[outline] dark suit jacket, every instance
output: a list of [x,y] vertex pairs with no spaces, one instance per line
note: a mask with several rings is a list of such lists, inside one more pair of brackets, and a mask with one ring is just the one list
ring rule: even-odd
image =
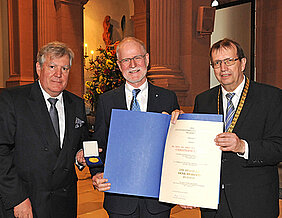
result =
[[[249,148],[249,157],[248,161],[232,152],[223,152],[222,161],[221,183],[225,185],[225,190],[230,207],[234,218],[268,218],[277,217],[279,213],[278,187],[278,176],[277,165],[282,159],[282,98],[280,90],[270,86],[257,83],[251,82],[245,103],[233,132],[236,133],[239,138],[247,141]],[[199,113],[217,113],[217,103],[219,86],[218,86],[197,96],[195,102],[194,112]],[[220,95],[220,112],[222,115],[222,98]]]
[[[125,86],[123,85],[117,89],[107,92],[99,97],[98,108],[97,108],[95,128],[94,135],[95,140],[97,140],[99,144],[99,147],[103,148],[103,152],[101,156],[104,163],[108,136],[111,113],[112,109],[127,109],[126,103],[125,90]],[[160,112],[165,111],[170,113],[174,110],[179,108],[179,107],[175,93],[171,91],[155,86],[149,83],[148,90],[148,97],[147,112]],[[130,214],[134,212],[137,206],[138,197],[114,194],[109,193],[105,193],[104,206],[105,209],[110,212],[120,214]],[[151,198],[146,198],[146,202],[147,208],[150,212],[154,213],[158,213],[170,209],[172,205],[161,203],[156,199]],[[90,170],[92,175],[94,175],[98,172],[103,172],[103,167],[99,168],[91,168]]]
[[62,149],[58,154],[58,139],[55,133],[44,98],[39,86],[38,81],[32,84],[3,91],[0,96],[0,172],[0,210],[5,217],[12,217],[13,207],[29,197],[33,206],[34,217],[46,218],[55,217],[65,218],[76,217],[77,199],[77,190],[76,186],[77,178],[74,167],[75,156],[77,152],[82,146],[82,139],[87,136],[87,125],[83,125],[79,128],[75,128],[75,122],[77,117],[86,123],[86,118],[83,100],[67,91],[63,91],[63,96],[65,112],[65,135]]

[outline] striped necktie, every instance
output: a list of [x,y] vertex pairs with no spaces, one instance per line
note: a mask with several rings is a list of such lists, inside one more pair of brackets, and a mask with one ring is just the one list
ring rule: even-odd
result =
[[142,90],[138,89],[133,89],[132,92],[132,97],[133,95],[130,107],[130,110],[135,111],[141,111],[140,106],[137,100],[137,97],[138,93]]
[[228,129],[232,122],[235,112],[235,108],[232,102],[232,98],[234,97],[235,93],[228,93],[226,94],[227,102],[226,116],[225,123],[225,131],[228,131]]

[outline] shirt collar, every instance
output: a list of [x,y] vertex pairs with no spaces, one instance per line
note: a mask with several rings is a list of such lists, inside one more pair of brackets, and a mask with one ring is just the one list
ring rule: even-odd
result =
[[[137,88],[141,90],[141,92],[146,91],[144,90],[148,89],[148,84],[147,80],[139,87]],[[132,90],[135,89],[137,89],[131,85],[130,84],[126,82],[125,84],[125,88],[128,92],[132,93]]]
[[40,82],[40,80],[38,80],[39,86],[43,94],[45,101],[47,101],[48,103],[47,99],[48,101],[48,98],[57,98],[60,103],[62,103],[63,97],[63,93],[61,92],[58,96],[54,97],[50,96],[43,88]]
[[[244,74],[244,78],[243,80],[239,85],[232,93],[235,93],[235,97],[236,96],[239,98],[240,97],[244,87],[245,81],[245,76]],[[226,96],[227,93],[231,93],[229,92],[227,92],[223,87],[222,85],[221,87],[223,96]]]

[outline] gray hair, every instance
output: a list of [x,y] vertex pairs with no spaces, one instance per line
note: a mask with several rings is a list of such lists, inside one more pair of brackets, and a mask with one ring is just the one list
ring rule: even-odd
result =
[[118,45],[116,49],[117,60],[118,58],[119,60],[119,50],[123,45],[124,44],[128,42],[132,42],[131,41],[138,43],[141,47],[144,52],[145,55],[147,53],[144,42],[134,37],[125,37]]
[[65,44],[61,42],[55,41],[53,42],[51,42],[45,45],[38,51],[37,58],[37,63],[38,61],[41,67],[42,67],[46,59],[46,56],[49,55],[53,58],[59,58],[64,56],[67,55],[69,56],[70,63],[70,67],[72,65],[72,61],[74,57],[74,54],[72,50]]

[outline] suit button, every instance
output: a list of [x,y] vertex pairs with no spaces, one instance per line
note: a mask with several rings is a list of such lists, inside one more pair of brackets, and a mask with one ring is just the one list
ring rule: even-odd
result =
[[50,195],[53,195],[54,193],[54,191],[52,191],[51,190]]
[[48,151],[48,148],[46,147],[44,147],[44,151]]
[[63,188],[63,192],[66,192],[68,190],[65,188]]
[[72,147],[72,150],[76,150],[76,147]]

